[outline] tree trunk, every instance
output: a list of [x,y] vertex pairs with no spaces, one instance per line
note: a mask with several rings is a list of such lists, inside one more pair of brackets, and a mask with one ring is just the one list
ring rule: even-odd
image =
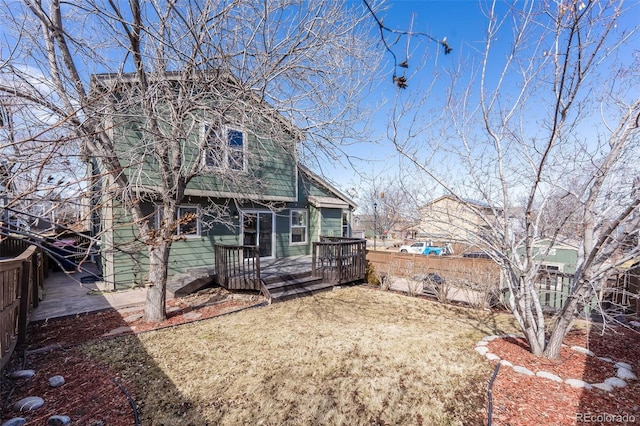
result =
[[166,320],[166,289],[168,273],[168,261],[170,249],[170,242],[163,241],[158,246],[150,246],[148,250],[150,262],[149,267],[149,277],[146,285],[147,291],[144,313],[144,320],[150,322],[160,322]]
[[572,327],[579,308],[577,307],[578,300],[575,296],[565,303],[554,327],[549,340],[542,355],[546,358],[553,359],[557,358],[559,356],[563,341],[565,337]]

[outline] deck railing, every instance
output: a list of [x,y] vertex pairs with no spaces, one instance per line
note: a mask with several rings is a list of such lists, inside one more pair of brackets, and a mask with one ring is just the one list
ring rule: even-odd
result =
[[313,276],[322,277],[323,282],[334,284],[336,285],[364,279],[366,275],[366,240],[353,238],[320,236],[320,242],[313,242],[312,265],[312,272]]
[[30,243],[26,240],[21,238],[15,238],[9,237],[3,239],[0,243],[0,257],[15,257],[23,253],[26,249],[30,247]]
[[216,280],[217,284],[227,289],[236,290],[261,290],[260,267],[260,257],[258,247],[254,246],[238,246],[215,244],[214,248],[216,272]]
[[[0,369],[5,367],[17,344],[25,342],[29,311],[31,307],[37,307],[39,299],[39,289],[44,279],[43,257],[41,250],[34,246],[29,246],[19,255],[9,259],[0,260]],[[6,247],[17,247],[20,243],[13,243],[9,239],[1,241],[0,245]]]

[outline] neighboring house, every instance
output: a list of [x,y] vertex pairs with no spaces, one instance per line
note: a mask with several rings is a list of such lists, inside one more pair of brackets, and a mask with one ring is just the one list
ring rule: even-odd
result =
[[[207,149],[201,174],[192,179],[187,186],[184,199],[178,209],[178,217],[182,220],[175,232],[179,238],[173,242],[169,262],[169,277],[191,268],[214,266],[214,244],[245,245],[258,246],[261,259],[275,259],[312,254],[313,243],[321,236],[351,236],[351,216],[356,204],[348,197],[298,162],[296,145],[300,139],[289,130],[279,133],[284,140],[277,140],[262,131],[269,119],[272,124],[277,111],[263,107],[266,115],[238,118],[232,114],[225,118],[226,125],[215,128],[210,123],[206,111],[192,123],[193,133],[188,135],[186,140],[215,137],[218,145]],[[94,233],[100,232],[102,236],[101,250],[103,278],[106,283],[142,285],[146,277],[148,260],[145,246],[136,240],[136,229],[131,225],[128,215],[118,204],[118,199],[105,194],[109,193],[108,181],[96,182],[101,188],[102,198],[92,200],[93,205],[101,205],[101,217],[94,217]],[[116,145],[133,152],[140,143],[137,119],[133,116],[109,123]],[[141,206],[154,227],[162,221],[154,201],[150,199]],[[154,187],[153,168],[151,164],[143,180],[134,190],[139,191]],[[109,86],[112,75],[98,75],[94,77],[94,84]],[[93,177],[101,174],[100,159],[93,158],[90,163]],[[225,174],[215,173],[221,166],[226,168]],[[248,183],[248,176],[260,178]]]
[[[548,248],[551,241],[548,239],[543,239],[536,242],[533,249],[534,260],[540,262],[541,269],[549,271],[555,271],[566,274],[574,274],[576,270],[578,257],[578,245],[573,243],[556,241],[550,249]],[[519,249],[519,253],[523,253],[523,249]]]
[[477,243],[483,234],[491,231],[487,221],[491,220],[495,213],[501,211],[486,204],[470,200],[463,200],[451,195],[444,195],[419,208],[419,238],[442,242],[458,242]]

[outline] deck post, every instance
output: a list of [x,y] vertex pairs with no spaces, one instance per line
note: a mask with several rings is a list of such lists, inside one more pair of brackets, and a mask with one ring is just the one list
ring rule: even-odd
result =
[[20,290],[19,297],[20,301],[19,305],[18,324],[18,329],[17,344],[20,345],[26,341],[29,304],[30,303],[29,296],[29,292],[32,274],[32,267],[33,255],[28,258],[28,260],[21,261],[20,280],[19,286]]
[[316,274],[317,266],[316,268],[317,254],[317,244],[318,243],[314,242],[312,244],[312,276],[317,276]]

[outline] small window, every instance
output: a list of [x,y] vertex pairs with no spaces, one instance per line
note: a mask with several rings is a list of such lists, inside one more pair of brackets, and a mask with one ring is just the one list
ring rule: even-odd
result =
[[[180,235],[188,237],[195,237],[200,235],[200,231],[199,208],[196,206],[178,206],[177,216],[178,222],[173,235]],[[162,211],[161,207],[157,207],[153,214],[148,217],[149,225],[150,229],[157,230],[164,225],[162,217]]]
[[347,238],[351,236],[349,220],[349,215],[348,213],[343,211],[342,218],[342,229],[343,227],[342,233],[342,237],[343,237]]
[[245,170],[245,158],[246,134],[241,130],[225,127],[219,128],[205,123],[203,130],[204,136],[206,139],[205,166],[209,168],[226,168],[239,171]]
[[200,235],[200,227],[198,207],[192,206],[179,206],[177,215],[178,223],[176,231],[176,235],[181,235],[189,237],[195,237]]
[[307,230],[308,224],[307,215],[307,211],[303,210],[292,210],[290,218],[290,240],[291,244],[303,244],[307,242]]

